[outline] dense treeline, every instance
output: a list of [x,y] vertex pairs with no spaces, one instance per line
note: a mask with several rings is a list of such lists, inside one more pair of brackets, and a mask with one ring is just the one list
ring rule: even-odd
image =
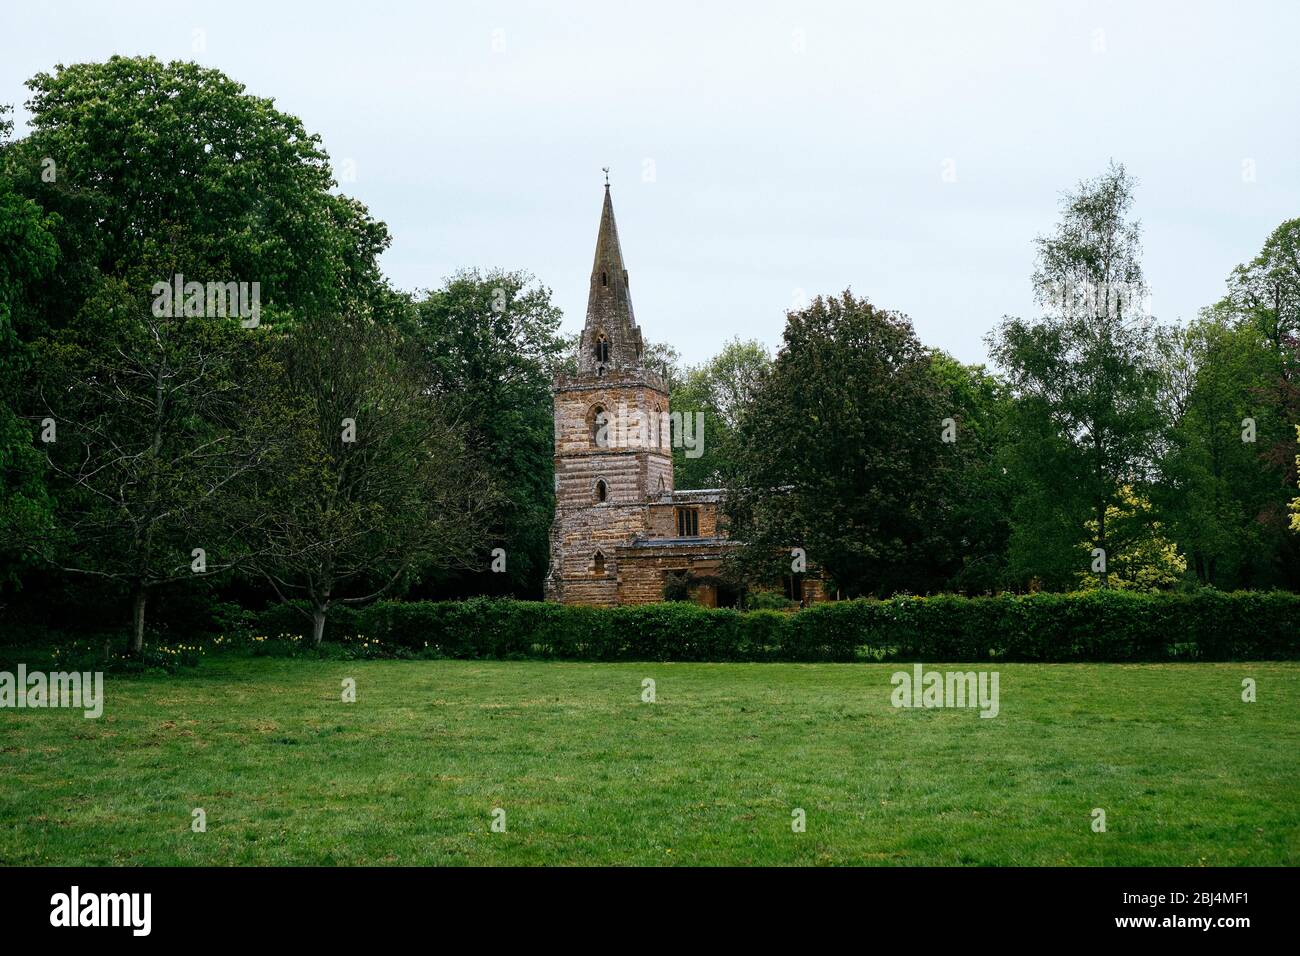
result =
[[1042,314],[1034,319],[1007,317],[986,339],[1000,372],[964,365],[919,343],[908,319],[844,292],[789,315],[781,349],[753,386],[724,469],[736,535],[751,544],[738,562],[738,573],[775,579],[794,570],[788,548],[801,547],[843,596],[1112,588],[1150,591],[1190,586],[1296,589],[1300,584],[1300,538],[1295,533],[1296,423],[1300,421],[1300,218],[1281,223],[1256,258],[1231,272],[1226,295],[1186,327],[1158,323],[1146,310],[1138,225],[1131,215],[1135,184],[1120,165],[1113,167],[1065,196],[1056,230],[1038,239],[1034,284]]
[[[378,269],[389,231],[364,206],[338,192],[323,145],[298,121],[218,72],[188,63],[117,57],[33,77],[28,135],[15,140],[7,110],[0,114],[0,621],[65,628],[120,626],[137,653],[153,628],[219,629],[233,608],[285,602],[319,640],[332,609],[387,598],[450,599],[476,594],[540,597],[553,504],[551,380],[572,358],[548,289],[524,272],[467,269],[433,290],[396,291]],[[1034,280],[1042,315],[1007,319],[988,337],[998,371],[964,364],[919,342],[907,318],[845,291],[791,313],[775,357],[757,342],[732,341],[710,362],[685,368],[671,347],[654,346],[648,358],[669,377],[674,411],[703,412],[703,456],[676,451],[677,487],[725,487],[733,534],[749,543],[728,571],[747,584],[780,582],[795,545],[842,596],[1087,589],[1290,588],[1300,587],[1300,511],[1294,514],[1300,311],[1300,219],[1281,223],[1254,259],[1231,272],[1224,297],[1186,327],[1163,326],[1146,314],[1133,181],[1117,166],[1066,196],[1057,229],[1039,239]]]
[[297,121],[218,72],[192,64],[116,57],[106,63],[74,65],[30,80],[30,135],[13,141],[9,121],[0,132],[0,226],[5,238],[0,283],[0,468],[0,603],[7,620],[74,628],[131,618],[130,648],[138,653],[152,618],[184,628],[211,626],[220,597],[252,605],[303,597],[318,635],[331,607],[409,593],[444,596],[481,590],[493,547],[510,556],[500,590],[527,594],[540,581],[549,513],[549,364],[562,345],[548,291],[523,274],[466,273],[429,292],[409,294],[389,288],[376,265],[389,233],[362,205],[338,193],[322,144]]

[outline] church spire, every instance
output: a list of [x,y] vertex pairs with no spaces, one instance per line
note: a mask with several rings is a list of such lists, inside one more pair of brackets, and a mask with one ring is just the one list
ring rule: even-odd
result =
[[579,367],[581,371],[604,374],[607,370],[640,368],[643,347],[641,333],[637,327],[631,301],[627,271],[624,264],[614,213],[606,169],[605,193],[592,270],[586,321],[580,345]]

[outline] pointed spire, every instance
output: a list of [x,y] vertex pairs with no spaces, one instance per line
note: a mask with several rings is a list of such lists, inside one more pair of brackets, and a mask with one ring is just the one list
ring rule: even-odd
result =
[[588,312],[589,317],[604,296],[603,290],[613,290],[615,299],[619,300],[619,305],[625,304],[628,317],[632,318],[631,302],[627,284],[627,276],[613,210],[609,184],[605,185],[605,194],[593,265]]
[[607,180],[591,276],[587,316],[580,349],[579,364],[580,370],[600,373],[615,368],[627,369],[640,367],[642,340],[640,331],[637,327],[630,297],[628,274],[624,264],[612,203],[609,184]]

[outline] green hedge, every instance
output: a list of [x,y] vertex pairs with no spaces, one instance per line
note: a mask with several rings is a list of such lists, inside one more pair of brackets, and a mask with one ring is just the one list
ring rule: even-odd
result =
[[[325,640],[362,637],[383,646],[455,658],[522,658],[583,660],[766,661],[981,661],[996,660],[1036,662],[1300,659],[1300,595],[1284,592],[1222,592],[1206,590],[1182,594],[1131,594],[1116,591],[974,598],[947,596],[827,603],[799,612],[709,610],[691,604],[673,603],[604,609],[496,599],[474,599],[458,602],[383,602],[361,609],[341,608],[330,611]],[[278,605],[259,615],[254,631],[269,637],[306,634],[308,620],[292,607]]]

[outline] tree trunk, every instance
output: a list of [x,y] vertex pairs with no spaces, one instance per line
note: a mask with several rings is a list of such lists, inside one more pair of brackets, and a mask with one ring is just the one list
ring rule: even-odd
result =
[[1105,525],[1106,503],[1103,499],[1098,509],[1098,540],[1097,547],[1103,551],[1102,569],[1100,573],[1100,586],[1104,589],[1109,588],[1109,571],[1110,555],[1106,545],[1106,530]]
[[[1109,588],[1109,566],[1111,557],[1106,542],[1106,515],[1108,503],[1108,494],[1102,493],[1095,501],[1098,528],[1096,547],[1103,551],[1102,569],[1099,575],[1101,589]],[[1099,416],[1094,413],[1089,420],[1096,457],[1096,477],[1104,483],[1106,479],[1102,447],[1101,433],[1097,425]],[[1109,284],[1106,292],[1109,297]]]
[[313,647],[318,647],[322,644],[323,635],[326,619],[326,606],[317,604],[313,610]]
[[128,649],[131,655],[138,657],[142,654],[145,617],[147,598],[147,589],[142,585],[137,585],[133,590],[132,600],[133,606],[133,621],[131,637]]

